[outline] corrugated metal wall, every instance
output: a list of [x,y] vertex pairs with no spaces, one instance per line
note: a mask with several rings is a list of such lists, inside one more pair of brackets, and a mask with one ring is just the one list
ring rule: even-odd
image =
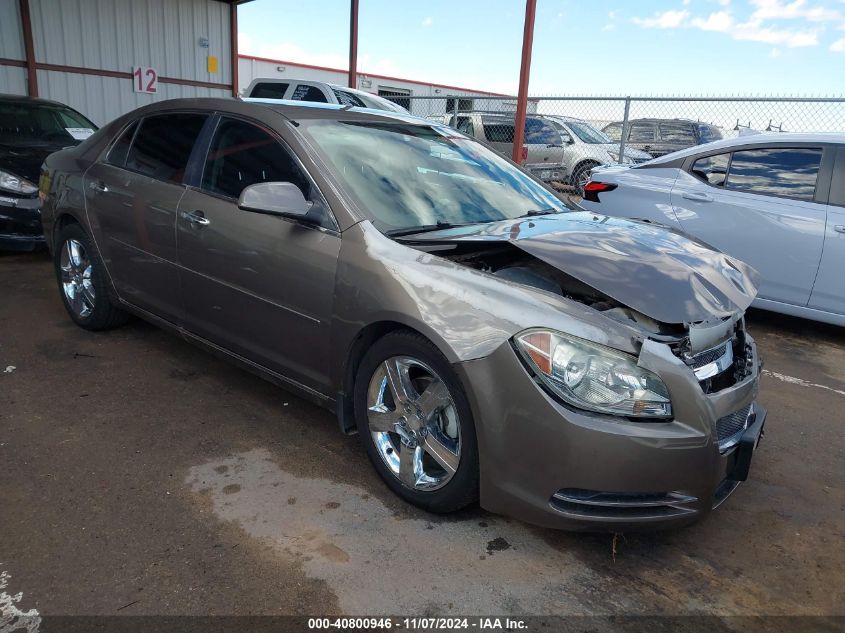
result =
[[[116,72],[131,73],[134,66],[153,67],[160,77],[231,85],[230,18],[228,4],[209,0],[29,0],[30,4],[36,62]],[[39,96],[67,103],[100,125],[130,110],[153,101],[176,97],[229,96],[231,89],[178,85],[159,81],[157,94],[134,93],[131,79],[38,69]],[[17,45],[22,53],[16,59],[23,59],[19,20],[17,27],[8,25],[7,16],[17,16],[19,0],[0,0],[0,27],[3,37],[3,49]],[[26,86],[5,81],[4,74],[18,71],[25,79],[25,69],[0,65],[0,92],[26,93]],[[218,57],[218,73],[208,73],[207,55]],[[199,45],[200,38],[207,38],[209,47]]]
[[[0,0],[0,58],[15,60],[25,60],[24,46],[22,36],[18,0]],[[26,94],[26,70],[20,67],[0,65],[0,93],[21,94]]]

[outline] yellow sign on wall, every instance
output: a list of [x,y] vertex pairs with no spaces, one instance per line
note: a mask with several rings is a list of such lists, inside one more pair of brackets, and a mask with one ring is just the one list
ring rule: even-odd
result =
[[210,54],[207,58],[207,71],[210,73],[218,73],[218,58]]

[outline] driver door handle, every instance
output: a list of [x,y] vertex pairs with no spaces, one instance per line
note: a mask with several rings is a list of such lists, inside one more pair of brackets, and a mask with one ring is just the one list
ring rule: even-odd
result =
[[101,181],[96,180],[89,183],[89,189],[95,192],[100,193],[104,193],[108,192],[108,187]]
[[835,224],[834,229],[836,232],[845,234],[845,225],[836,225]]
[[206,218],[203,212],[199,210],[197,210],[190,212],[183,212],[182,217],[187,221],[195,225],[202,226],[206,226],[210,224],[210,220]]
[[715,199],[712,196],[706,193],[694,192],[683,192],[682,197],[689,200],[700,202],[711,202]]

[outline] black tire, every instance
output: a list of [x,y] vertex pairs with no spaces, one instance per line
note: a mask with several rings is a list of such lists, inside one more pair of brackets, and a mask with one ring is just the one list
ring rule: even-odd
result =
[[599,163],[589,161],[576,166],[569,183],[575,188],[578,195],[583,197],[583,184],[580,184],[582,179],[586,174],[588,172],[599,164]]
[[[82,328],[93,331],[108,330],[124,324],[130,318],[128,314],[114,305],[112,301],[109,284],[103,264],[89,236],[79,224],[71,223],[61,229],[53,254],[53,261],[59,290],[64,306],[72,320]],[[64,289],[62,263],[62,254],[71,239],[82,246],[90,266],[90,284],[93,288],[94,294],[93,308],[86,314],[80,314],[73,306]]]
[[[393,492],[412,504],[434,513],[450,513],[465,507],[478,500],[479,465],[476,433],[471,409],[462,384],[446,359],[434,345],[418,334],[407,331],[397,331],[388,334],[374,343],[361,360],[357,374],[354,389],[354,410],[359,435],[370,460],[379,474]],[[388,467],[378,451],[369,428],[367,401],[369,384],[376,371],[384,361],[396,356],[406,356],[420,361],[432,369],[447,387],[457,412],[460,429],[460,460],[454,474],[443,486],[435,490],[420,491],[404,485]]]

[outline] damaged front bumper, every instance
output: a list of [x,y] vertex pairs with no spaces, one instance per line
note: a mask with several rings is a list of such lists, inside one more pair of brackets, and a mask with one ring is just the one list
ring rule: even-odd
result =
[[[467,389],[476,421],[481,469],[481,506],[491,511],[513,516],[541,526],[575,530],[620,531],[646,527],[682,525],[702,517],[722,503],[748,474],[748,466],[765,422],[766,411],[755,402],[758,390],[759,362],[754,341],[746,335],[749,372],[740,382],[716,392],[705,393],[692,368],[674,354],[668,345],[649,340],[643,344],[638,364],[658,374],[667,386],[672,400],[674,419],[668,422],[643,422],[585,412],[566,406],[547,393],[518,357],[509,341],[487,357],[456,365]],[[738,441],[720,449],[719,424],[736,415],[746,415],[739,423]]]
[[30,251],[45,246],[45,239],[42,229],[40,209],[40,202],[38,197],[18,197],[7,195],[0,195],[0,250]]

